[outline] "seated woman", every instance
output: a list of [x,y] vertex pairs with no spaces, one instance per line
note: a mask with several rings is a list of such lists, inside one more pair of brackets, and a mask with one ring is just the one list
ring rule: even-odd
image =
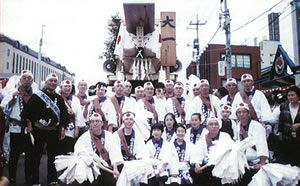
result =
[[184,125],[178,125],[177,129],[176,130],[176,135],[177,137],[173,143],[176,149],[179,163],[178,166],[179,172],[179,176],[178,174],[179,179],[178,181],[180,185],[191,185],[193,182],[192,178],[189,172],[190,168],[190,166],[191,156],[194,149],[194,144],[193,144],[190,142],[184,140],[185,135],[186,133],[186,129]]
[[214,167],[215,166],[204,167],[208,162],[208,155],[211,147],[216,145],[221,144],[228,142],[232,142],[231,138],[227,133],[221,132],[220,131],[220,122],[217,118],[213,117],[212,117],[208,119],[207,123],[207,127],[208,133],[200,138],[200,139],[195,145],[195,150],[193,154],[192,153],[191,161],[194,165],[191,169],[191,171],[190,171],[194,181],[194,184],[206,185],[207,184],[217,185],[221,185],[221,179],[212,176],[212,171]]
[[175,115],[172,113],[168,113],[165,115],[164,122],[165,129],[162,135],[162,138],[167,141],[173,143],[176,138],[175,129],[176,131],[177,126],[177,122],[175,118]]
[[[89,131],[87,131],[82,135],[80,137],[77,141],[74,147],[74,154],[78,154],[82,152],[95,152],[99,157],[103,159],[105,163],[104,166],[108,168],[113,169],[113,174],[107,172],[101,169],[100,171],[101,175],[97,179],[97,184],[105,186],[110,186],[116,184],[116,179],[118,178],[120,170],[122,166],[121,162],[123,161],[122,154],[118,153],[118,149],[116,146],[115,140],[110,132],[103,130],[103,124],[102,117],[97,113],[93,113],[89,119]],[[92,166],[94,165],[89,165]]]
[[199,113],[193,113],[191,117],[191,128],[188,129],[186,134],[185,137],[185,141],[188,141],[194,144],[200,139],[200,136],[208,134],[207,133],[207,129],[206,129],[204,124],[201,124],[201,114]]
[[[172,144],[167,141],[163,140],[161,136],[162,136],[163,130],[163,125],[159,124],[154,124],[151,129],[151,133],[153,138],[147,142],[146,147],[147,148],[149,152],[149,156],[148,157],[159,160],[159,162],[155,165],[153,165],[153,172],[149,177],[148,182],[148,186],[158,186],[165,185],[165,183],[168,179],[169,174],[174,176],[178,175],[178,172],[176,158],[177,154],[175,148]],[[169,171],[166,170],[169,169]]]

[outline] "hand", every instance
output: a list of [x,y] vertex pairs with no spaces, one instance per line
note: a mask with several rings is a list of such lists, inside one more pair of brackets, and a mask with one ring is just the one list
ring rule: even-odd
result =
[[255,165],[254,164],[254,169],[258,170],[265,164],[261,164],[259,163]]
[[79,127],[75,127],[75,131],[74,134],[75,138],[79,136]]
[[201,167],[196,167],[194,170],[194,172],[198,174],[202,173]]
[[118,169],[114,169],[113,172],[114,178],[117,179],[118,179],[119,175],[120,177],[120,171],[119,173]]
[[18,89],[17,91],[15,91],[12,95],[15,100],[17,95],[18,97],[19,92]]
[[65,130],[66,129],[62,128],[60,134],[60,140],[63,140],[65,137]]
[[291,131],[296,132],[300,127],[300,123],[297,123],[291,126]]
[[164,168],[160,168],[158,173],[159,175],[163,173],[165,170]]
[[33,123],[29,122],[27,124],[27,130],[28,134],[32,132],[32,124]]

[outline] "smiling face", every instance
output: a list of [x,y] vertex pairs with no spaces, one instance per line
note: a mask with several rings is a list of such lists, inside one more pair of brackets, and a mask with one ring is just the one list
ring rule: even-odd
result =
[[47,89],[51,91],[55,91],[56,87],[57,89],[58,82],[56,78],[51,78],[49,79],[45,82]]
[[174,126],[175,121],[170,114],[168,114],[165,119],[165,122],[164,122],[166,126],[168,129],[172,129]]
[[72,85],[63,85],[62,87],[61,85],[61,90],[62,94],[66,94],[64,95],[69,96],[71,93],[72,89]]
[[162,135],[162,131],[160,129],[156,128],[152,130],[152,135],[156,141],[159,141],[160,140]]
[[128,129],[132,129],[134,122],[135,121],[131,118],[127,118],[122,122],[124,123],[124,127]]
[[178,127],[176,131],[176,133],[177,139],[181,140],[185,140],[184,139],[186,133],[186,129],[182,127]]

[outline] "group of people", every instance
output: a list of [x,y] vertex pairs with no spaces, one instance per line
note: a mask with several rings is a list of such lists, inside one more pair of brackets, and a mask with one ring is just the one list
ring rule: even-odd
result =
[[[95,96],[91,97],[87,95],[88,84],[82,79],[77,85],[78,93],[74,93],[75,87],[70,80],[63,80],[59,86],[57,75],[52,73],[47,76],[44,87],[40,90],[33,88],[33,74],[28,70],[23,70],[20,79],[13,88],[2,95],[1,107],[5,113],[8,132],[10,133],[9,178],[11,184],[15,184],[18,160],[21,153],[25,152],[25,180],[26,184],[40,185],[39,174],[40,158],[46,150],[48,161],[48,185],[57,185],[59,180],[54,162],[57,155],[78,154],[85,152],[93,152],[103,160],[103,166],[112,171],[100,169],[101,175],[96,178],[94,182],[101,185],[116,185],[126,162],[147,159],[155,159],[150,172],[145,179],[132,179],[130,185],[147,185],[151,186],[162,185],[221,185],[221,179],[212,175],[213,165],[208,166],[210,149],[215,146],[236,141],[241,141],[250,136],[254,137],[255,145],[245,150],[248,163],[254,169],[247,170],[238,185],[246,185],[250,182],[253,175],[265,164],[272,161],[300,166],[300,112],[299,107],[300,89],[295,86],[287,89],[287,101],[272,110],[265,95],[254,87],[253,77],[249,74],[243,74],[240,79],[244,90],[238,91],[236,79],[232,78],[227,79],[225,87],[228,92],[227,96],[219,97],[212,95],[209,80],[202,79],[190,85],[192,92],[192,96],[185,95],[185,85],[181,82],[175,82],[169,79],[155,86],[150,81],[141,86],[136,87],[134,91],[135,97],[131,96],[132,86],[130,82],[118,80],[113,85],[114,93],[111,97],[107,95],[108,86],[103,82],[98,82],[95,86]],[[267,137],[271,134],[278,138],[276,148],[271,150],[276,154],[270,156]]]

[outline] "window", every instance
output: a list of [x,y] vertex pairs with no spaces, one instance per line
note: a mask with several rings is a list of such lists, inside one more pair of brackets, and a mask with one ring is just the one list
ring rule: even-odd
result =
[[14,73],[18,73],[18,67],[19,59],[18,61],[19,57],[17,53],[16,62],[16,72]]
[[[250,55],[244,54],[246,55],[240,54],[232,54],[231,59],[232,67],[235,68],[245,68],[250,69],[251,67],[251,62]],[[225,60],[225,54],[222,54],[221,56],[221,60]]]
[[250,60],[250,56],[249,55],[245,55],[243,56],[244,62],[244,68],[249,68],[249,70],[251,66],[250,62],[251,64]]
[[12,73],[14,73],[15,63],[15,53],[13,53],[13,57],[12,68]]
[[28,69],[28,58],[26,58],[26,64],[25,69]]
[[243,66],[243,56],[241,55],[237,55],[237,59],[236,57],[237,61],[236,59],[237,65],[236,67],[238,68],[242,68]]
[[7,56],[10,56],[10,49],[7,49]]
[[7,62],[6,65],[6,70],[9,70],[9,62]]

